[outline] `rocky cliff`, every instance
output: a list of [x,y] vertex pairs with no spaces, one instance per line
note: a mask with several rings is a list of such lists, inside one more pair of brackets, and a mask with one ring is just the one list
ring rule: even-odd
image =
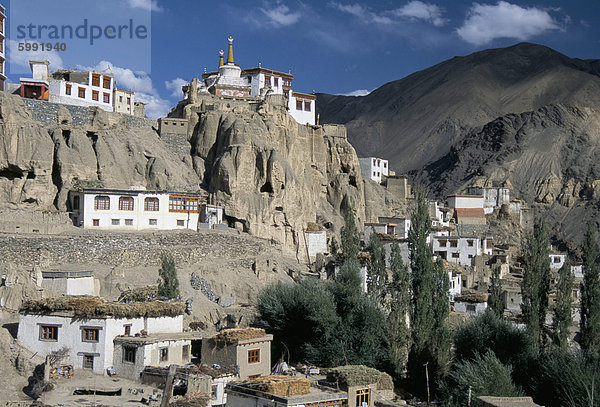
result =
[[[102,186],[108,188],[127,188],[134,185],[153,190],[203,191],[212,202],[224,206],[226,222],[242,231],[280,243],[304,260],[305,244],[304,230],[311,224],[317,224],[335,234],[340,232],[344,212],[353,209],[358,223],[390,214],[386,202],[395,200],[378,185],[364,186],[356,153],[347,139],[345,127],[336,125],[314,126],[297,124],[288,113],[283,95],[271,95],[259,100],[222,100],[209,95],[180,102],[171,115],[187,119],[187,134],[162,137],[155,122],[133,123],[123,116],[92,108],[76,108],[23,100],[16,96],[0,92],[0,206],[11,209],[68,210],[67,197],[69,190],[87,186]],[[177,152],[168,144],[180,136]],[[365,192],[372,207],[365,211]],[[44,110],[43,121],[37,108]]]

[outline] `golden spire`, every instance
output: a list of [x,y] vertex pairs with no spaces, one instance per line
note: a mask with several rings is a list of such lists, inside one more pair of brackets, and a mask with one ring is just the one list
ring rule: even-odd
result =
[[228,40],[229,44],[228,49],[227,64],[234,64],[233,53],[233,37],[229,36]]
[[223,66],[224,65],[223,58],[224,53],[223,50],[220,50],[219,53],[219,67]]

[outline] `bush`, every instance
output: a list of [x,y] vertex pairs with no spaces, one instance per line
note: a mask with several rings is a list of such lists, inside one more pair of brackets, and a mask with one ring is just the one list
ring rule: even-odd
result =
[[465,405],[467,400],[469,387],[472,389],[472,400],[474,400],[479,396],[517,396],[522,395],[522,391],[511,381],[512,366],[503,364],[490,349],[485,355],[476,354],[471,360],[464,360],[457,363],[453,366],[452,370],[442,388],[443,398],[446,406],[461,406]]
[[161,268],[159,269],[158,294],[159,297],[170,298],[175,298],[179,297],[179,284],[177,276],[177,272],[174,259],[171,255],[161,255]]

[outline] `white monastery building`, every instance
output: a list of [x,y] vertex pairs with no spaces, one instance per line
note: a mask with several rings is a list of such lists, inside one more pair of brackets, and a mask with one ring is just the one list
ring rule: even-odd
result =
[[204,73],[202,77],[208,92],[224,98],[247,99],[252,99],[265,96],[269,94],[279,94],[286,96],[289,114],[300,124],[306,124],[315,125],[316,121],[316,95],[294,92],[292,88],[293,74],[264,68],[260,66],[243,70],[234,62],[233,53],[233,37],[228,37],[228,53],[226,63],[223,59],[224,51],[219,51],[219,66],[217,72]]
[[72,210],[72,219],[75,225],[86,228],[130,230],[158,229],[162,230],[179,229],[186,229],[197,230],[200,211],[200,201],[201,197],[199,194],[162,191],[147,191],[141,187],[127,190],[107,189],[85,189],[80,192],[72,191],[69,197]]
[[359,161],[361,169],[361,174],[363,178],[370,179],[379,183],[381,183],[383,177],[387,177],[389,175],[389,171],[388,160],[384,160],[380,158],[372,157],[365,157],[363,158],[359,158]]
[[97,71],[79,71],[67,69],[62,69],[50,74],[49,69],[49,61],[45,60],[29,60],[33,78],[20,78],[20,93],[21,97],[47,101],[55,103],[79,106],[95,106],[107,111],[134,115],[135,107],[134,92],[116,88],[113,74],[109,72]]

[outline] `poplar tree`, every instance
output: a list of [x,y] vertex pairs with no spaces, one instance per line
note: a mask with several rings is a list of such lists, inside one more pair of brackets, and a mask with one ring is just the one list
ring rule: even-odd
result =
[[368,249],[371,259],[368,269],[368,276],[367,285],[368,291],[378,303],[383,304],[386,294],[386,287],[388,278],[385,261],[385,250],[377,234],[373,231],[370,236],[368,245]]
[[159,269],[158,294],[159,297],[174,298],[179,297],[179,285],[175,263],[172,255],[163,254],[161,257],[161,268]]
[[449,357],[450,337],[445,324],[445,320],[449,312],[449,299],[448,295],[449,281],[442,262],[434,263],[431,249],[427,243],[427,239],[430,232],[430,221],[427,198],[425,190],[416,190],[416,207],[411,216],[412,223],[408,238],[409,242],[412,298],[410,307],[411,345],[407,367],[408,372],[413,388],[423,393],[425,388],[425,364],[428,364],[429,377],[434,381],[441,377],[446,368]]
[[357,259],[360,249],[360,234],[355,222],[354,211],[350,209],[346,211],[344,218],[345,224],[341,230],[341,247],[342,251],[341,258],[344,261],[350,258]]
[[596,352],[600,352],[600,270],[598,266],[598,253],[595,227],[590,225],[586,234],[583,247],[583,276],[580,324],[581,340],[581,348]]
[[490,292],[488,300],[488,306],[491,311],[499,317],[503,316],[504,309],[504,305],[502,299],[502,290],[500,278],[500,267],[495,265],[492,269],[490,284]]
[[556,301],[553,310],[553,325],[552,327],[556,344],[559,348],[566,349],[568,344],[568,337],[570,333],[570,328],[573,322],[572,313],[572,293],[574,277],[571,271],[570,263],[568,259],[560,269],[558,275],[558,280],[556,288]]
[[539,345],[543,344],[544,338],[542,332],[546,317],[546,313],[548,305],[548,297],[550,285],[549,241],[545,223],[542,221],[535,224],[533,233],[528,234],[524,247],[523,266],[522,299],[523,303],[521,307],[524,319],[535,343]]
[[394,244],[391,249],[390,267],[391,271],[391,280],[388,286],[388,292],[390,300],[389,307],[390,311],[387,317],[388,338],[390,350],[390,356],[391,362],[396,372],[397,378],[404,370],[408,356],[408,347],[410,338],[410,334],[407,322],[411,300],[410,293],[410,277],[408,266],[404,263],[399,246]]

